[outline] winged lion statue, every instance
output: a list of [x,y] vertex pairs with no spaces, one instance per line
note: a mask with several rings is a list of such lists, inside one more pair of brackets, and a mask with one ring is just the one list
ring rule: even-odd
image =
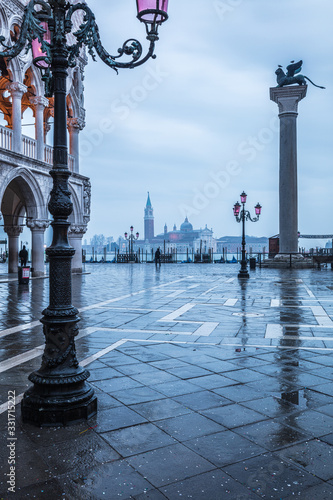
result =
[[283,70],[281,65],[278,65],[278,69],[274,72],[277,76],[277,83],[278,83],[277,87],[281,87],[294,84],[302,85],[306,85],[306,79],[313,85],[318,88],[325,89],[325,87],[317,85],[309,78],[298,73],[301,72],[303,61],[301,60],[297,62],[292,61],[287,67],[287,75]]

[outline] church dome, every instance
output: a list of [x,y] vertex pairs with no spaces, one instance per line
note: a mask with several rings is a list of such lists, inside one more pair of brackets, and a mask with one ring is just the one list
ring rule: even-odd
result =
[[181,231],[186,232],[193,231],[193,227],[191,223],[189,222],[187,217],[186,217],[184,222],[181,224],[180,229]]

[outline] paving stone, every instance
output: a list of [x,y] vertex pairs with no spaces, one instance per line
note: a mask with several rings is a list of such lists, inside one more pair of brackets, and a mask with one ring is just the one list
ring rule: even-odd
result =
[[100,411],[94,419],[97,423],[96,432],[98,433],[102,433],[121,428],[127,427],[146,422],[146,419],[141,416],[132,410],[124,406],[113,408],[106,410]]
[[253,456],[262,454],[266,451],[263,447],[259,446],[231,431],[227,430],[226,431],[197,438],[185,442],[187,447],[193,450],[201,456],[208,460],[218,467],[223,467],[227,465]]
[[196,392],[196,393],[179,396],[175,396],[173,399],[184,405],[189,408],[196,411],[205,410],[211,408],[232,404],[233,402],[214,393],[209,391],[203,391],[201,392]]
[[127,462],[133,466],[137,470],[152,484],[157,487],[173,483],[204,472],[215,469],[215,466],[181,444],[176,444],[132,457],[127,459]]
[[193,412],[188,414],[183,415],[172,418],[157,421],[154,423],[168,434],[180,441],[184,441],[200,436],[218,432],[225,429],[223,426],[206,418],[203,416]]
[[188,394],[201,391],[201,388],[187,381],[180,380],[175,382],[170,382],[159,384],[153,385],[152,388],[157,391],[166,396],[171,397],[180,395],[184,394]]
[[236,404],[233,404],[221,407],[209,409],[201,412],[201,413],[214,421],[219,423],[230,429],[241,426],[247,424],[257,422],[266,418],[265,416],[255,411]]
[[161,420],[167,418],[173,417],[191,412],[191,409],[187,408],[186,405],[181,404],[171,399],[164,399],[156,401],[139,404],[136,404],[129,407],[150,421]]
[[133,405],[150,401],[160,400],[166,397],[165,395],[149,387],[143,386],[139,387],[123,390],[125,391],[120,391],[113,393],[113,396],[122,403],[126,405]]
[[145,492],[138,495],[132,496],[131,495],[131,499],[138,500],[166,500],[167,497],[163,495],[160,491],[155,489],[156,490],[145,491]]
[[242,484],[250,489],[262,498],[268,498],[276,500],[283,499],[296,494],[301,493],[301,499],[304,491],[311,487],[320,483],[320,480],[312,475],[282,460],[278,457],[272,454],[266,454],[261,456],[255,457],[223,468],[224,471]]
[[66,489],[69,494],[69,498],[85,500],[104,498],[109,499],[117,498],[127,500],[130,496],[143,493],[142,492],[151,490],[151,484],[137,472],[124,460],[119,460],[100,465],[97,469],[89,469],[82,474],[73,473],[60,476],[59,481],[66,484]]
[[321,483],[321,484],[308,488],[303,491],[299,491],[288,497],[284,500],[293,500],[297,499],[308,500],[331,500],[333,497],[333,486],[327,483]]
[[289,415],[275,419],[284,425],[287,425],[306,433],[311,435],[315,437],[319,437],[323,435],[327,434],[327,429],[333,429],[333,417],[327,415],[313,410],[309,410],[302,412]]
[[193,378],[189,379],[190,382],[202,388],[211,389],[218,389],[216,388],[231,386],[237,384],[238,382],[222,375],[216,374],[212,375],[208,375],[206,376]]
[[106,379],[98,381],[93,382],[93,385],[105,392],[112,395],[120,390],[131,389],[131,388],[142,387],[142,384],[128,377],[114,377],[112,378]]
[[179,499],[180,497],[185,498],[192,498],[196,500],[212,500],[235,499],[240,500],[244,499],[251,500],[258,500],[258,496],[226,474],[219,470],[215,470],[191,478],[180,481],[166,487],[161,487],[161,490],[169,500]]
[[153,424],[147,423],[148,424],[143,424],[109,432],[103,434],[103,438],[123,457],[128,457],[140,453],[152,450],[176,443],[176,440],[166,433],[161,430]]
[[310,433],[305,433],[287,426],[283,425],[283,423],[272,420],[266,420],[250,425],[235,428],[235,432],[263,447],[269,450],[274,450],[311,438]]
[[315,476],[327,481],[333,479],[333,446],[318,440],[311,440],[311,441],[303,443],[299,445],[292,446],[278,452],[277,454],[285,461],[289,461],[305,470]]
[[225,387],[214,389],[213,392],[233,401],[236,402],[249,401],[247,400],[257,399],[260,395],[259,391],[256,390],[245,385],[240,384],[238,385],[234,385],[229,387]]
[[280,398],[271,396],[251,401],[242,402],[241,405],[252,409],[269,417],[274,417],[279,416],[293,412],[298,412],[299,408],[293,404],[286,401]]

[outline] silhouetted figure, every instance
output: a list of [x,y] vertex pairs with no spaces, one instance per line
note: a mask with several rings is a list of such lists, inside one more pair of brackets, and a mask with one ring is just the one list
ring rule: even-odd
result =
[[155,253],[155,264],[157,268],[157,265],[161,266],[161,253],[159,248],[158,247]]
[[28,255],[28,250],[27,252],[26,248],[24,244],[23,247],[19,253],[19,258],[21,263],[21,267],[25,267],[27,263]]

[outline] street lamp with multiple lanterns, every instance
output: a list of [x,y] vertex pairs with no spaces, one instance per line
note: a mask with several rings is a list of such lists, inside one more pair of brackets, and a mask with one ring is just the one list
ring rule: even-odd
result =
[[134,229],[132,225],[130,228],[131,233],[130,234],[129,236],[127,232],[124,233],[125,238],[129,243],[129,261],[131,262],[135,260],[133,250],[134,245],[134,241],[138,240],[139,236],[139,235],[138,231],[134,237],[133,231]]
[[[53,242],[46,252],[50,262],[49,282],[50,292],[49,305],[43,312],[42,324],[45,337],[45,348],[40,369],[32,373],[28,378],[34,385],[25,392],[22,402],[22,420],[37,425],[65,425],[72,422],[90,418],[97,412],[97,399],[92,388],[87,382],[90,373],[80,366],[77,360],[74,338],[79,334],[78,321],[78,311],[72,304],[72,288],[71,261],[75,252],[68,240],[69,217],[73,209],[68,181],[71,174],[68,166],[66,87],[68,68],[76,66],[76,59],[85,45],[93,59],[96,53],[106,64],[117,72],[119,68],[134,68],[155,57],[154,52],[155,44],[158,39],[158,28],[167,18],[168,0],[137,0],[137,18],[145,24],[149,46],[147,54],[143,55],[142,43],[134,39],[127,39],[119,50],[116,56],[110,55],[102,45],[94,14],[86,3],[72,3],[65,0],[32,0],[26,5],[18,39],[13,45],[6,45],[5,37],[0,36],[0,44],[5,48],[0,54],[6,61],[16,57],[22,52],[32,50],[34,64],[41,70],[46,97],[54,97],[54,145],[53,166],[50,172],[53,182],[48,209],[52,216]],[[78,11],[83,12],[82,22],[78,30],[73,30],[72,16]],[[70,44],[68,36],[71,32],[74,43]],[[130,60],[122,62],[119,60],[123,55]]]
[[249,278],[249,274],[247,269],[246,250],[245,227],[245,221],[249,220],[256,223],[259,219],[261,212],[261,206],[258,202],[255,207],[255,211],[256,217],[252,218],[249,211],[245,210],[245,206],[247,197],[247,194],[243,191],[240,197],[242,205],[237,201],[234,206],[233,210],[237,222],[242,222],[242,250],[241,267],[240,271],[238,275],[239,278]]

